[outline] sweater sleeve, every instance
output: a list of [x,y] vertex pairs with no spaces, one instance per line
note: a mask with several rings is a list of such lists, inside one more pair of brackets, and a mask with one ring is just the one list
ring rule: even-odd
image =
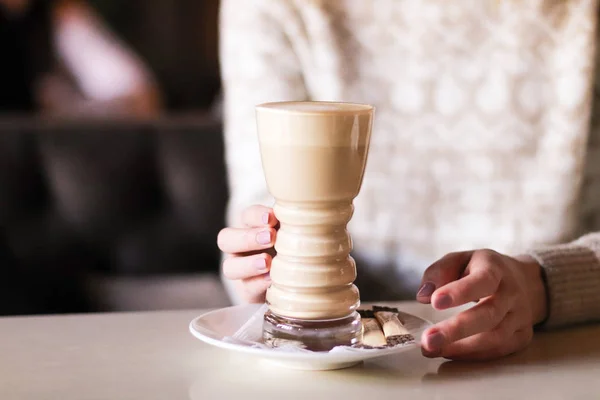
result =
[[[265,102],[308,99],[300,64],[284,28],[293,24],[295,20],[286,2],[267,0],[241,1],[236,0],[225,0],[221,3],[220,26],[220,53],[224,100],[224,123],[225,155],[230,195],[227,213],[227,226],[239,226],[242,209],[254,204],[272,205],[264,178],[259,150],[255,118],[255,105]],[[225,279],[225,284],[234,303],[238,302],[229,282]]]
[[548,306],[548,316],[543,327],[553,328],[591,321],[600,320],[600,232],[595,232],[584,236],[573,242],[566,244],[541,248],[531,251],[530,255],[536,259],[542,267],[546,283]]

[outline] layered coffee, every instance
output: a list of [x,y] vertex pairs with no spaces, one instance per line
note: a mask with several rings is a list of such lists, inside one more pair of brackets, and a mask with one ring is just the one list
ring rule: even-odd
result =
[[271,272],[272,284],[267,293],[267,301],[270,310],[275,316],[297,320],[318,321],[346,319],[352,316],[360,302],[358,289],[353,284],[356,277],[356,264],[349,254],[352,249],[352,241],[346,227],[353,214],[353,199],[358,195],[362,182],[370,139],[373,108],[367,105],[341,103],[299,102],[268,103],[257,107],[257,121],[262,162],[268,187],[276,201],[274,212],[280,223],[275,246],[277,254],[272,263]]

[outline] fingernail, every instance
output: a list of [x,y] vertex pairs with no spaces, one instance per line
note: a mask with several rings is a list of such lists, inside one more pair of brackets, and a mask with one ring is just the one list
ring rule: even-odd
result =
[[268,225],[270,220],[270,214],[269,212],[265,212],[262,216],[262,221],[264,225]]
[[435,332],[433,333],[428,335],[426,339],[427,347],[426,353],[430,354],[435,354],[435,353],[440,351],[441,350],[445,340],[443,335],[439,332]]
[[431,282],[427,282],[422,285],[417,294],[417,297],[430,297],[436,289],[435,285]]
[[266,276],[264,277],[265,281],[270,281],[272,280],[270,274],[270,272],[264,275]]
[[448,295],[445,294],[438,296],[435,301],[434,307],[437,309],[444,309],[449,308],[452,304],[452,298]]
[[256,237],[257,242],[262,245],[266,245],[270,244],[271,240],[271,232],[269,231],[261,231],[263,232],[259,232]]
[[266,260],[264,258],[261,258],[254,260],[253,264],[256,269],[260,272],[266,272],[267,268],[266,264]]

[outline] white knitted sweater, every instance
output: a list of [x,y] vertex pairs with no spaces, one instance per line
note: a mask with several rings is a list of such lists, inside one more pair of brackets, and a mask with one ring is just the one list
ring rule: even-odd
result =
[[[224,0],[222,7],[221,56],[224,88],[226,156],[231,194],[228,222],[235,226],[242,209],[254,203],[271,204],[262,172],[256,132],[254,106],[262,102],[288,100],[329,100],[371,103],[377,108],[365,179],[350,226],[359,269],[380,283],[374,292],[387,299],[412,297],[425,267],[449,251],[488,247],[513,256],[544,244],[545,249],[533,253],[545,268],[550,296],[550,324],[557,325],[600,318],[600,235],[587,236],[575,245],[555,246],[600,228],[600,130],[591,116],[593,107],[598,0],[245,0]],[[367,299],[369,285],[365,283],[362,292]]]

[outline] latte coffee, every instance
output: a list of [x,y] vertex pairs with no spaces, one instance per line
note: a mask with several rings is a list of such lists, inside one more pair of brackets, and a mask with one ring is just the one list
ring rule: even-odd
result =
[[360,192],[369,146],[373,114],[373,106],[358,104],[319,102],[284,102],[263,104],[257,107],[257,123],[262,163],[268,188],[275,199],[274,212],[280,223],[275,245],[277,254],[273,260],[271,270],[272,285],[267,292],[267,301],[270,312],[277,316],[297,320],[320,321],[346,319],[354,313],[360,302],[358,289],[353,283],[356,277],[356,264],[349,254],[352,249],[352,242],[346,227],[353,214],[353,200]]

